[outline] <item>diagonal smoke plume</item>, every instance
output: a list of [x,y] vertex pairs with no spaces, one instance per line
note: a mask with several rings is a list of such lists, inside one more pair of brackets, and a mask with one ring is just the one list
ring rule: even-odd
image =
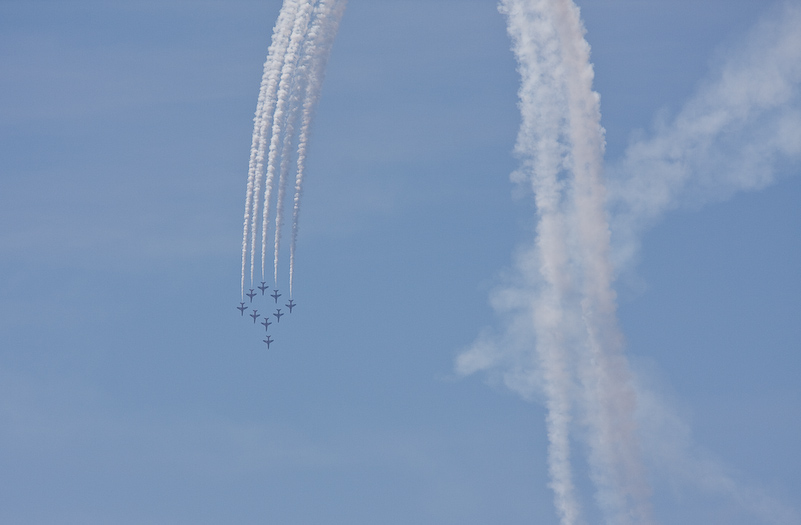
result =
[[772,183],[783,166],[795,164],[801,157],[801,31],[801,5],[796,2],[784,4],[760,22],[740,46],[730,54],[672,121],[659,123],[652,136],[631,143],[621,160],[609,166],[609,184],[616,266],[622,270],[628,269],[636,260],[640,236],[668,211],[683,205],[697,206],[727,198],[739,191],[760,189]]

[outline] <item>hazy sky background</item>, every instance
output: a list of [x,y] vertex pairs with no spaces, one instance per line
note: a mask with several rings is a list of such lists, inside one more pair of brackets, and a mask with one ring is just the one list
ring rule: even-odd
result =
[[[457,377],[454,359],[498,321],[487,299],[513,264],[515,251],[533,237],[532,199],[518,197],[508,175],[518,166],[512,152],[520,120],[516,105],[519,80],[503,19],[491,0],[350,0],[333,49],[314,126],[300,224],[294,314],[282,320],[269,353],[249,319],[238,315],[242,219],[253,110],[279,1],[6,1],[0,11],[0,522],[21,524],[358,523],[407,524],[557,523],[547,479],[544,409],[506,389],[491,374]],[[798,165],[786,165],[770,187],[718,203],[673,211],[645,235],[637,269],[621,280],[619,317],[633,367],[680,419],[672,442],[738,483],[740,497],[791,510],[789,517],[769,520],[743,512],[742,501],[654,468],[654,512],[661,523],[797,523],[801,490],[801,180]],[[631,138],[649,134],[655,119],[675,115],[719,62],[776,3],[759,0],[579,0],[595,69],[610,164],[620,159]],[[588,519],[598,523],[585,464],[575,464]]]

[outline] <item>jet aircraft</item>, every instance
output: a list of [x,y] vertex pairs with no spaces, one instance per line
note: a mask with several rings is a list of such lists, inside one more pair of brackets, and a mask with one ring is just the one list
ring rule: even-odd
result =
[[272,324],[266,316],[261,323],[265,328],[266,331],[270,325]]
[[292,299],[290,299],[288,304],[285,305],[289,308],[289,312],[290,314],[292,313],[292,309],[297,305],[295,304],[294,304]]
[[265,342],[267,345],[268,350],[270,348],[270,344],[274,342],[274,340],[268,335],[266,339],[262,341]]
[[253,319],[254,324],[256,323],[256,319],[261,315],[256,312],[258,311],[254,309],[252,313],[250,315]]
[[244,305],[246,304],[243,302],[241,302],[240,305],[241,306],[235,307],[240,310],[242,316],[244,316],[244,309],[245,311],[248,307]]
[[281,313],[281,309],[280,308],[272,315],[276,316],[277,320],[277,322],[280,322],[280,317],[284,315],[286,315]]
[[277,288],[272,295],[271,293],[271,298],[272,296],[275,300],[275,303],[277,303],[278,298],[282,295],[279,293],[278,292]]
[[254,289],[250,289],[250,291],[248,294],[244,294],[246,295],[250,298],[250,302],[252,302],[254,297],[257,295],[254,291]]
[[261,290],[262,294],[263,296],[265,291],[265,290],[269,288],[266,284],[265,282],[261,282],[261,285],[257,287]]

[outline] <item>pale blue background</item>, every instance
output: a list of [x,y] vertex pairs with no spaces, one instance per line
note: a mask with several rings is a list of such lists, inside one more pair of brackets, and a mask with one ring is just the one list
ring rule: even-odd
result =
[[[486,298],[531,230],[532,204],[512,199],[518,77],[502,17],[491,0],[351,0],[333,51],[314,128],[302,211],[295,296],[299,305],[266,353],[257,331],[238,315],[241,226],[253,109],[279,1],[4,1],[0,10],[0,522],[20,524],[200,524],[225,523],[416,524],[557,523],[547,479],[544,409],[476,376],[460,379],[453,374],[453,359],[495,320]],[[647,371],[692,428],[694,442],[742,480],[801,510],[801,179],[794,165],[771,188],[697,210],[673,213],[646,235],[638,273],[647,287],[621,291],[620,319],[634,367]],[[649,127],[658,111],[676,112],[692,93],[719,51],[740,39],[771,3],[760,0],[586,0],[580,2],[592,49],[610,160],[618,159],[634,130]],[[751,517],[724,519],[730,502],[659,484],[653,501],[661,523],[755,523]],[[586,505],[592,505],[582,462],[576,463]]]

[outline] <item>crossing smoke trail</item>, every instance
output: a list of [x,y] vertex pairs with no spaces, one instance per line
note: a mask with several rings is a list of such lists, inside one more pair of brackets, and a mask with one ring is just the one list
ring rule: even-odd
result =
[[[265,279],[266,269],[268,229],[277,171],[278,185],[275,206],[274,283],[278,282],[278,267],[284,198],[293,146],[297,135],[298,158],[293,211],[293,234],[290,275],[294,275],[294,258],[299,200],[306,155],[311,114],[318,99],[325,65],[347,0],[285,0],[277,20],[263,73],[255,117],[249,165],[243,231],[241,293],[244,298],[248,254],[250,250],[250,282],[253,286],[256,261],[256,242],[261,234],[261,279]],[[257,219],[260,208],[262,218],[260,231]],[[263,183],[265,193],[260,201]],[[299,122],[302,131],[296,133]]]
[[501,0],[500,7],[506,17],[521,78],[520,103],[522,122],[515,150],[522,164],[512,180],[530,185],[534,193],[538,220],[534,246],[519,255],[514,283],[493,293],[493,306],[508,324],[499,336],[485,334],[456,360],[457,370],[461,375],[500,367],[505,384],[528,398],[542,392],[547,412],[549,474],[557,512],[562,525],[582,522],[571,475],[569,435],[575,431],[586,440],[591,477],[596,487],[596,499],[609,524],[652,523],[649,492],[641,460],[638,423],[648,427],[643,447],[647,449],[649,462],[707,492],[729,497],[735,505],[769,523],[797,523],[794,512],[757,490],[743,487],[722,473],[726,470],[691,450],[680,450],[683,444],[656,442],[676,427],[675,418],[630,372],[617,326],[613,275],[633,264],[640,234],[667,211],[688,201],[694,204],[723,199],[737,191],[761,188],[773,181],[786,163],[801,159],[801,4],[786,2],[758,27],[672,121],[660,124],[652,136],[632,142],[624,157],[609,168],[609,196],[602,178],[603,137],[598,95],[592,91],[593,72],[578,10],[571,0]]
[[537,352],[543,375],[543,386],[546,396],[547,416],[546,420],[549,443],[549,470],[556,508],[562,523],[575,523],[579,515],[579,507],[575,497],[570,466],[569,425],[571,420],[572,402],[570,396],[571,382],[567,368],[568,355],[567,324],[564,300],[573,286],[568,270],[565,236],[565,219],[562,209],[561,182],[558,178],[566,163],[565,150],[561,142],[563,117],[560,110],[565,104],[562,87],[564,80],[559,69],[558,38],[551,23],[535,5],[518,2],[505,2],[500,5],[508,20],[508,30],[513,41],[522,81],[519,95],[522,119],[516,150],[524,165],[517,178],[528,178],[535,196],[539,217],[537,245],[540,258],[543,286],[539,303],[531,305],[537,336]]
[[[537,236],[525,276],[530,295],[522,300],[524,315],[534,322],[536,360],[547,411],[548,463],[557,514],[563,525],[579,524],[581,514],[572,479],[570,459],[570,432],[575,413],[582,414],[581,424],[587,429],[591,475],[597,489],[596,498],[610,523],[651,523],[647,485],[640,465],[638,440],[634,420],[636,400],[617,331],[615,295],[611,285],[613,273],[609,258],[609,230],[605,210],[605,191],[601,177],[605,135],[600,123],[599,97],[592,89],[593,71],[578,9],[571,0],[502,0],[499,7],[506,16],[521,79],[520,104],[522,123],[515,149],[523,164],[513,178],[532,185],[538,215]],[[459,358],[458,368],[469,373],[475,355],[471,351]]]
[[583,36],[585,31],[577,8],[571,0],[559,0],[551,3],[557,32],[560,36],[568,102],[568,122],[572,161],[572,201],[569,212],[575,222],[577,247],[575,251],[581,274],[581,309],[586,331],[586,345],[579,361],[579,377],[583,388],[586,417],[590,432],[589,444],[592,473],[598,491],[597,498],[612,523],[650,523],[649,492],[641,464],[639,443],[635,421],[636,398],[617,326],[615,293],[612,287],[613,269],[610,260],[610,233],[605,209],[606,195],[602,178],[604,139],[604,131],[600,124],[600,107],[598,94],[592,91],[593,70],[590,61],[590,48]]

